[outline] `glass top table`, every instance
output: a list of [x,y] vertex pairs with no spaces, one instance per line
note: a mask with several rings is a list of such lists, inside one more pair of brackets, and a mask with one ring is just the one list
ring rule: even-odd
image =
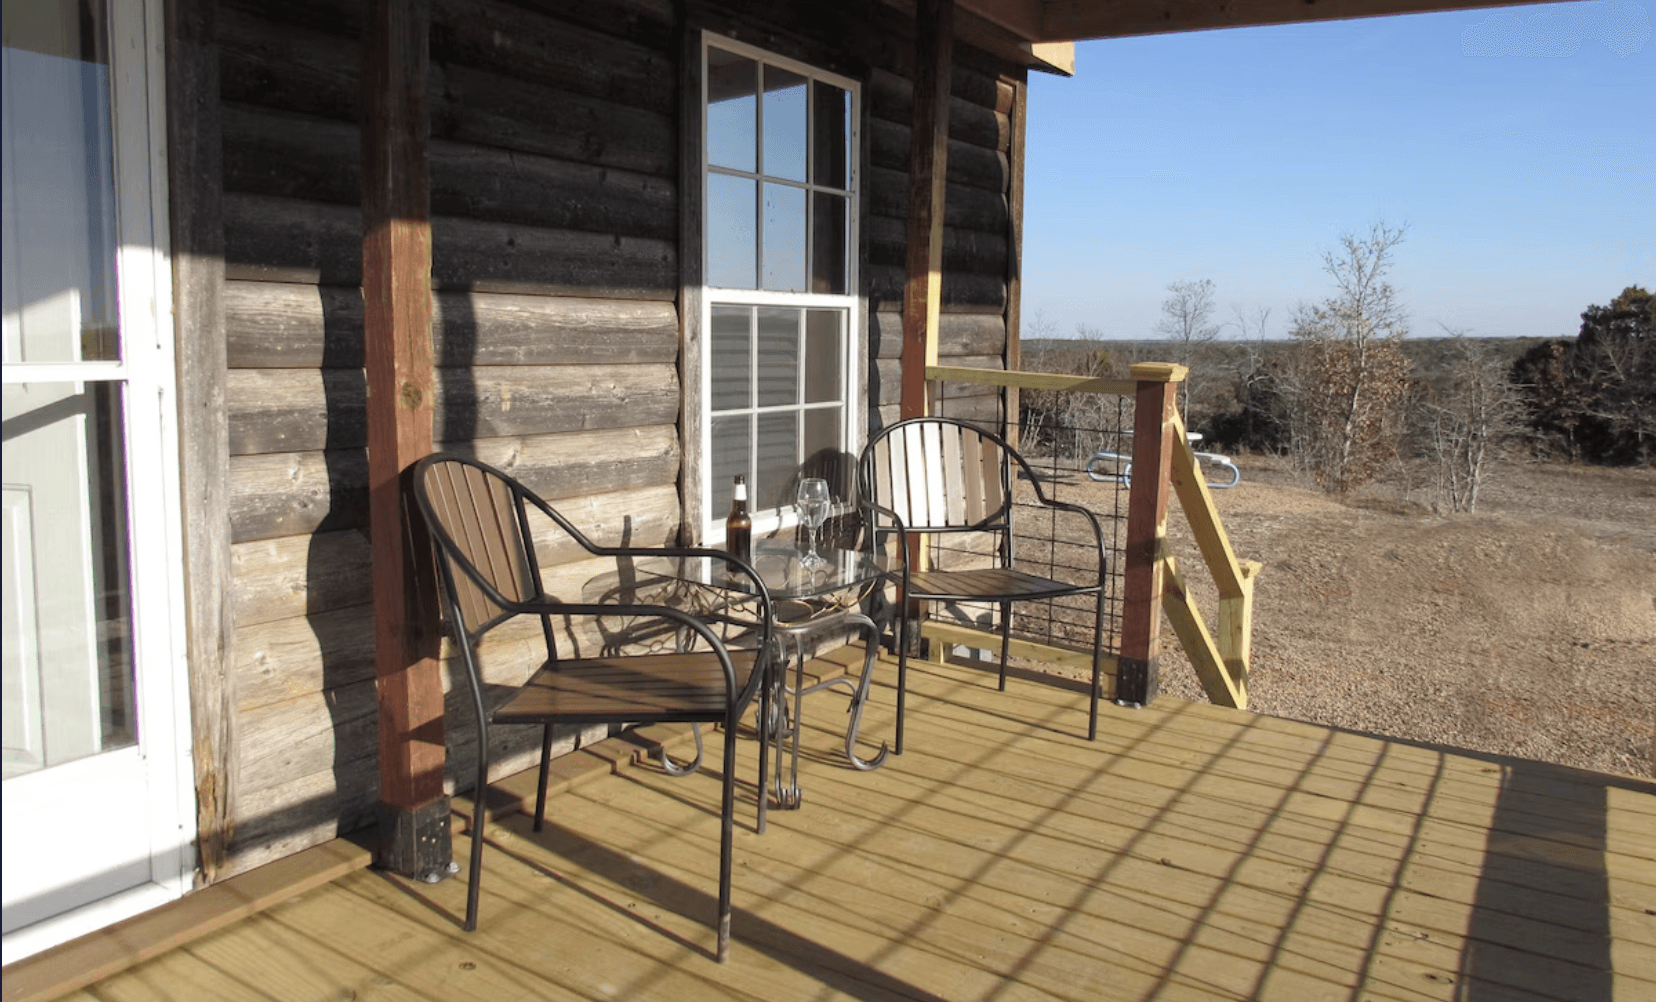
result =
[[[773,633],[782,649],[778,653],[776,674],[769,684],[777,687],[773,720],[761,722],[762,738],[777,742],[775,793],[779,807],[796,808],[802,803],[797,774],[804,695],[831,687],[844,687],[852,694],[844,751],[853,769],[870,770],[882,766],[889,751],[885,744],[872,759],[861,759],[856,752],[857,735],[879,648],[880,626],[863,609],[864,602],[885,582],[889,565],[882,555],[819,546],[822,565],[805,566],[802,553],[790,543],[772,540],[756,542],[751,564],[770,594]],[[732,572],[728,563],[712,557],[661,557],[640,560],[633,569],[641,586],[651,578],[697,585],[709,594],[704,601],[728,601],[713,596],[752,595],[756,592],[747,576]],[[860,631],[865,645],[863,670],[857,680],[842,676],[805,686],[803,670],[811,641],[834,630]],[[788,662],[793,661],[794,679],[791,685],[787,681]],[[785,697],[794,697],[791,714]]]

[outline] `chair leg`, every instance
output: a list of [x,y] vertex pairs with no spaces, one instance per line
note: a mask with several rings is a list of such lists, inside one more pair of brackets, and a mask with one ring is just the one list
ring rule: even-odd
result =
[[768,777],[770,736],[773,690],[772,674],[774,658],[764,651],[760,653],[763,663],[755,669],[764,672],[760,685],[760,701],[758,731],[759,745],[758,776],[756,784],[757,811],[756,832],[763,835],[766,831],[768,814]]
[[[736,736],[739,719],[733,712],[727,719],[725,730],[725,741],[721,822],[721,847],[716,958],[721,963],[728,958],[731,918],[731,884],[733,867],[734,779],[736,759]],[[763,797],[763,778],[761,774],[761,797]]]
[[1090,701],[1088,741],[1096,741],[1098,727],[1098,714],[1102,676],[1104,604],[1104,594],[1101,589],[1097,596],[1095,618],[1093,671],[1090,692]]
[[906,611],[902,611],[897,622],[898,674],[897,682],[895,738],[892,750],[894,754],[902,754],[904,746],[904,733],[907,679],[908,646],[907,637],[908,620]]
[[1001,643],[999,677],[998,689],[1004,692],[1006,688],[1009,647],[1010,621],[1011,602],[1002,602],[1000,607]]
[[549,782],[549,770],[553,732],[553,725],[548,722],[543,725],[542,755],[538,780],[536,806],[532,830],[538,832],[542,830]]
[[480,882],[482,866],[482,854],[486,816],[488,754],[487,747],[487,728],[479,722],[478,767],[476,780],[472,823],[469,880],[464,931],[476,931],[480,897]]

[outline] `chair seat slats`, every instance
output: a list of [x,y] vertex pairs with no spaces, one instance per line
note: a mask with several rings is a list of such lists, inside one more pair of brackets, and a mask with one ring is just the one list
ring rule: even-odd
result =
[[[710,721],[724,720],[730,704],[723,672],[715,654],[694,653],[566,660],[550,664],[538,671],[509,701],[492,714],[495,722],[528,723],[554,718],[567,721],[580,719],[621,721],[666,715]],[[753,651],[730,651],[739,690],[745,687],[757,661]]]
[[910,581],[910,596],[918,599],[996,601],[1041,598],[1093,593],[1099,590],[1098,584],[1072,584],[1008,569],[987,568],[973,570],[913,572]]

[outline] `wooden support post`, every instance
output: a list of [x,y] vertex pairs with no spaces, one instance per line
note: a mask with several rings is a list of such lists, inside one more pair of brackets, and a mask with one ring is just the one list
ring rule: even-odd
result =
[[[1008,186],[1009,224],[1008,245],[1005,368],[1013,371],[1021,369],[1021,267],[1025,173],[1024,169],[1027,123],[1027,73],[1025,69],[1012,84],[1012,104],[1009,111],[1011,125]],[[1011,445],[1018,448],[1021,438],[1020,391],[1016,386],[1007,386],[1003,391],[1006,437]]]
[[1188,370],[1183,366],[1166,363],[1141,363],[1131,367],[1130,376],[1136,384],[1132,463],[1133,475],[1129,498],[1124,577],[1123,616],[1117,692],[1117,702],[1147,704],[1157,696],[1163,566],[1161,557],[1169,506],[1173,437],[1176,424],[1176,393]]
[[925,368],[937,365],[942,269],[942,254],[954,8],[953,0],[919,0],[916,13],[916,65],[913,89],[906,275],[903,308],[900,415],[903,420],[931,413],[930,389]]
[[225,283],[219,69],[215,0],[175,0],[166,5],[170,247],[173,270],[174,324],[177,351],[181,494],[185,520],[185,619],[197,812],[197,847],[201,883],[212,884],[225,861],[231,830],[234,764],[234,700],[229,678],[233,624],[228,413],[224,402],[228,368],[223,299]]
[[1233,686],[1239,694],[1239,707],[1247,707],[1247,689],[1251,658],[1252,612],[1255,581],[1263,565],[1255,561],[1240,561],[1242,594],[1235,597],[1220,596],[1219,603],[1217,644]]
[[367,0],[364,25],[363,230],[364,353],[368,393],[369,490],[379,716],[380,866],[408,875],[445,871],[451,858],[447,799],[442,791],[445,760],[442,684],[436,657],[439,643],[430,550],[417,519],[405,518],[406,476],[413,463],[432,451],[434,378],[431,332],[431,237],[426,147],[429,130],[427,107],[429,8],[428,0]]

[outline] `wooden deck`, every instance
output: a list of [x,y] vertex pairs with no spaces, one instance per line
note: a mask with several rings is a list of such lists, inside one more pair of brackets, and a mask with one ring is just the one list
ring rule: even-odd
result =
[[[480,931],[462,934],[463,879],[425,887],[362,869],[86,988],[74,1000],[604,999],[907,1000],[1489,1000],[1656,1000],[1656,784],[1416,745],[1169,699],[1141,711],[1107,707],[1096,744],[1087,744],[1081,693],[1017,678],[1002,695],[978,669],[914,664],[907,752],[876,773],[853,773],[835,752],[845,699],[825,693],[808,698],[803,810],[772,812],[769,833],[754,835],[751,784],[738,814],[732,957],[724,966],[711,960],[717,861],[717,781],[704,775],[674,781],[650,767],[627,768],[554,797],[543,834],[514,814],[489,828]],[[889,734],[890,687],[878,687],[864,734]],[[742,780],[752,781],[754,745],[742,743]]]

